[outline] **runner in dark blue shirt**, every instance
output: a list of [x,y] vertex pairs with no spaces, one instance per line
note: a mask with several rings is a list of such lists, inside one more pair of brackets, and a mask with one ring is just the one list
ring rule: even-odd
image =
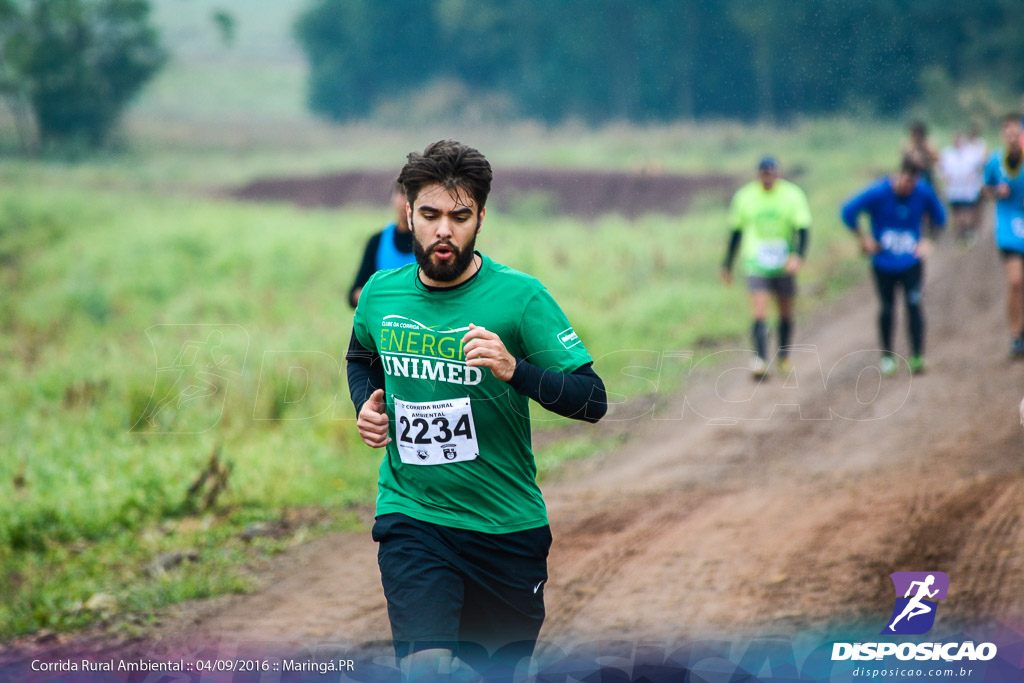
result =
[[[902,286],[907,311],[912,350],[909,366],[912,373],[924,372],[924,319],[921,307],[923,288],[923,260],[930,249],[930,242],[922,232],[922,221],[928,215],[935,230],[944,227],[946,219],[945,213],[933,189],[920,178],[921,169],[911,161],[905,160],[898,174],[880,179],[846,202],[842,209],[842,219],[859,240],[863,251],[872,256],[872,268],[881,305],[879,324],[882,353],[878,369],[886,376],[894,375],[898,367],[892,351],[892,325],[896,286]],[[862,212],[870,216],[871,234],[862,233],[858,226],[858,219]]]

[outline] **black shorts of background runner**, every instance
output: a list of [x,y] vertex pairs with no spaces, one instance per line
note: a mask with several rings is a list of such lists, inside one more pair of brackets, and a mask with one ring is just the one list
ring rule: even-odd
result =
[[922,309],[923,285],[923,263],[919,262],[907,270],[899,273],[889,273],[873,268],[876,287],[881,304],[879,316],[879,327],[882,349],[888,353],[892,353],[892,331],[894,314],[895,294],[897,285],[902,286],[908,318],[908,325],[913,355],[921,355],[924,350],[924,319]]
[[372,530],[372,538],[379,543],[378,558],[396,654],[400,658],[417,651],[436,648],[452,649],[455,655],[481,672],[491,667],[506,664],[514,667],[520,659],[531,656],[545,616],[543,590],[547,577],[547,558],[552,539],[548,526],[504,534],[489,534],[426,523],[402,514],[394,513],[378,516]]
[[978,207],[981,202],[980,198],[968,201],[962,200],[950,200],[949,203],[952,209],[968,209]]
[[1004,261],[1012,259],[1024,259],[1024,253],[1013,250],[1003,248],[999,248],[1000,254]]
[[779,297],[793,298],[796,294],[796,289],[795,278],[789,274],[768,277],[768,276],[751,275],[747,277],[747,286],[749,291],[767,291]]

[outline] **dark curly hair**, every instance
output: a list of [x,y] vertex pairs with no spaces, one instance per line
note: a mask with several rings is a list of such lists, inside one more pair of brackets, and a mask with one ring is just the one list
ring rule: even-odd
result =
[[397,180],[405,189],[407,200],[412,205],[422,189],[427,186],[437,184],[458,196],[460,192],[467,192],[476,202],[478,211],[484,207],[491,188],[492,172],[489,162],[478,150],[453,140],[441,140],[428,145],[422,154],[414,152],[408,155],[406,164],[402,169]]

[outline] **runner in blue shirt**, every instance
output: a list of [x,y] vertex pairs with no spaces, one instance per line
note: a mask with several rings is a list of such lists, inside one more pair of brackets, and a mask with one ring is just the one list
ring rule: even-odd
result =
[[398,268],[414,262],[415,258],[413,251],[413,236],[408,224],[406,210],[406,198],[404,188],[396,182],[392,190],[391,204],[395,211],[396,220],[371,237],[366,244],[361,264],[349,292],[349,303],[355,309],[362,290],[373,274],[379,270],[388,270]]
[[[905,159],[897,175],[880,179],[846,202],[842,209],[842,220],[857,237],[864,252],[872,256],[872,267],[880,303],[879,328],[882,351],[879,367],[882,374],[888,377],[896,373],[897,365],[892,349],[893,312],[896,288],[902,286],[907,311],[912,352],[909,364],[912,373],[924,372],[924,318],[921,305],[923,292],[923,260],[930,249],[930,242],[922,232],[922,221],[927,214],[936,230],[945,225],[945,213],[932,187],[920,178],[921,169],[910,160]],[[860,213],[867,213],[870,218],[871,234],[862,233],[858,226]]]
[[1007,314],[1011,332],[1011,357],[1024,358],[1024,172],[1024,150],[1022,146],[1022,129],[1021,116],[1015,113],[1004,117],[1001,132],[1005,147],[995,152],[985,168],[984,178],[987,194],[996,199],[995,218],[995,241],[1003,256],[1007,281]]

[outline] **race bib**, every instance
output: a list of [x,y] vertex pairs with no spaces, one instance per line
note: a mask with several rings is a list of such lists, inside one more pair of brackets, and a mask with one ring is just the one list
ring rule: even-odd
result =
[[1017,217],[1012,219],[1010,223],[1011,231],[1015,237],[1024,238],[1024,217]]
[[431,402],[410,402],[394,399],[397,445],[400,458],[403,463],[413,465],[443,465],[477,459],[479,450],[469,397]]
[[891,253],[895,255],[905,255],[912,254],[916,251],[917,243],[917,239],[913,232],[892,229],[887,229],[882,232],[879,242],[883,250]]
[[756,262],[762,268],[770,270],[775,270],[783,267],[788,259],[789,253],[789,246],[787,240],[779,239],[764,242],[758,245],[756,255]]

